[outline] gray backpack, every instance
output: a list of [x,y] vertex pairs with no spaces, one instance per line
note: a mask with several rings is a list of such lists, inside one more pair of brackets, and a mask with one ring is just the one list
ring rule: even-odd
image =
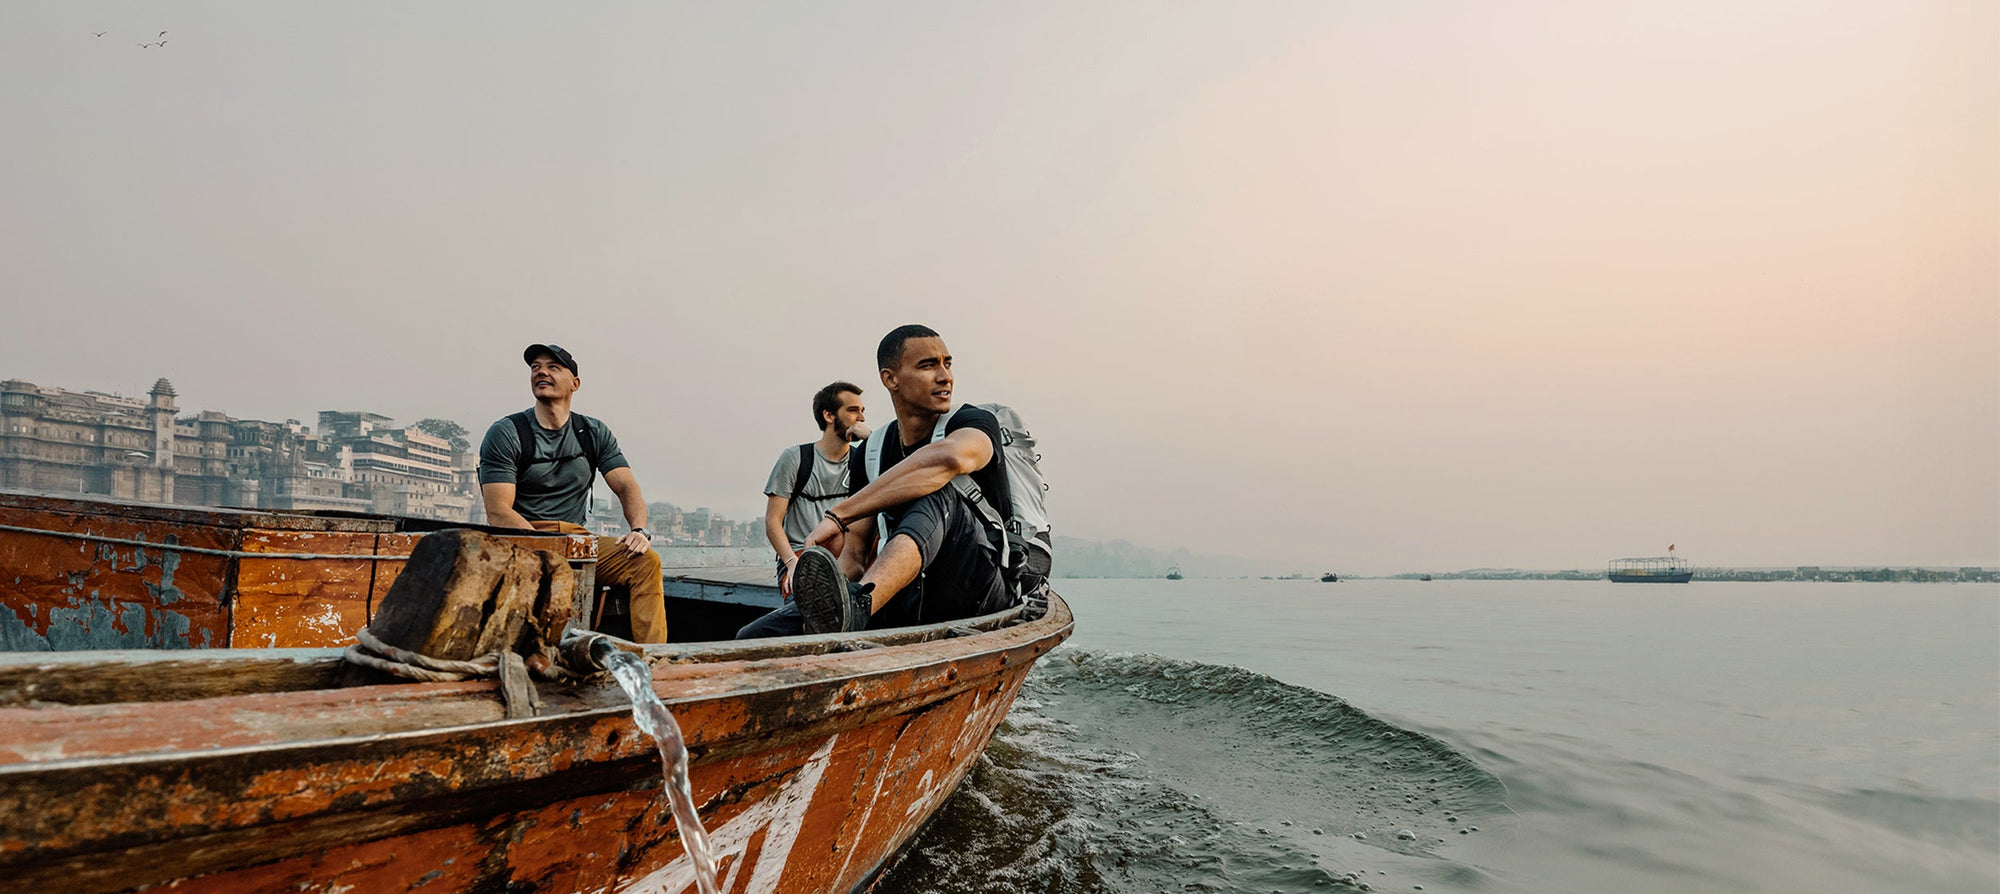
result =
[[[1053,554],[1052,536],[1045,505],[1048,487],[1039,468],[1040,455],[1036,451],[1036,441],[1017,412],[1002,403],[972,404],[995,415],[1001,427],[1001,453],[1006,466],[1012,505],[1006,515],[987,498],[968,474],[953,478],[952,485],[974,505],[990,527],[1000,532],[1000,566],[1023,595],[1030,595],[1044,585],[1050,573]],[[882,447],[889,425],[871,432],[864,449],[864,463],[871,482],[880,476]],[[939,418],[931,437],[932,444],[944,437],[948,421],[964,405]]]

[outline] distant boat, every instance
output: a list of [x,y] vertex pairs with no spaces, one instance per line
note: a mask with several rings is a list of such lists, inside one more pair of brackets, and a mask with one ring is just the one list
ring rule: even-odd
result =
[[1421,574],[1419,578],[1420,581],[1430,581],[1433,579],[1432,574]]
[[1332,572],[1325,572],[1320,578],[1320,582],[1338,582],[1339,580],[1338,576]]
[[1671,548],[1670,555],[1659,557],[1631,557],[1610,561],[1607,572],[1608,579],[1613,582],[1663,583],[1689,583],[1693,572],[1686,561],[1671,555]]
[[1164,578],[1168,580],[1180,580],[1184,578],[1179,565],[1172,565]]

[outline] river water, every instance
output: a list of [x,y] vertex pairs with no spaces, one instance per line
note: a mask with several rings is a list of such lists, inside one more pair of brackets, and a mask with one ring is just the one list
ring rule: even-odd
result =
[[2000,586],[1963,584],[1716,583],[1624,586],[1607,582],[1060,580],[1077,618],[1077,636],[1038,665],[987,754],[881,889],[891,892],[1341,891],[1520,892],[1982,892],[2000,891]]

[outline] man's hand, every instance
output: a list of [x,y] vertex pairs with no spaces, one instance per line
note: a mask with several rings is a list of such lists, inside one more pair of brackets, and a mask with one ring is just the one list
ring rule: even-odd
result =
[[627,550],[635,554],[643,554],[651,549],[650,537],[646,534],[638,531],[631,531],[619,538],[618,543]]
[[805,539],[804,546],[819,546],[827,549],[837,556],[840,552],[844,533],[841,527],[830,518],[823,517]]
[[798,558],[798,553],[793,553],[790,557],[785,559],[783,571],[780,577],[781,600],[790,600],[792,593],[792,577]]

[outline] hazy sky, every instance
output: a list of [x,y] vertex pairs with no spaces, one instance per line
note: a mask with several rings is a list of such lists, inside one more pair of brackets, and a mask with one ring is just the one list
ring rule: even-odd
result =
[[829,379],[857,380],[877,423],[892,416],[871,356],[881,333],[908,321],[939,328],[958,359],[960,397],[1014,404],[1042,440],[1058,532],[1367,573],[1483,566],[1584,567],[1677,544],[1697,564],[2000,564],[2000,19],[1992,3],[1533,2],[549,4],[11,2],[0,17],[0,377],[136,394],[170,376],[185,407],[276,420],[336,407],[484,425],[530,402],[520,347],[544,339],[571,347],[584,371],[577,408],[613,425],[650,498],[752,517],[776,453],[814,435],[807,401]]

